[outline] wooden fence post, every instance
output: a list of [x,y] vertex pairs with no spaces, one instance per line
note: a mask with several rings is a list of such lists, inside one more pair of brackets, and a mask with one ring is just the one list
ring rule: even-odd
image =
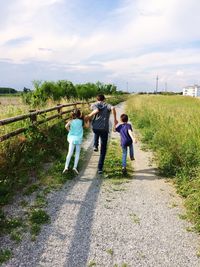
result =
[[[58,108],[57,110],[60,118],[62,118],[62,107],[61,104],[57,104]],[[61,107],[59,107],[60,105]]]
[[[37,115],[35,114],[31,114],[30,116],[30,120],[33,126],[34,125],[35,125],[37,121]],[[29,110],[30,113],[37,111],[35,110]]]

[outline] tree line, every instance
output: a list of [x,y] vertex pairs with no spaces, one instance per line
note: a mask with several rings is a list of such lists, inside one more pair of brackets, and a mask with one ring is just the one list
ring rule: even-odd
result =
[[0,94],[13,94],[20,93],[18,91],[12,88],[6,87],[0,87]]
[[100,82],[79,84],[74,85],[71,81],[65,80],[60,80],[56,82],[50,81],[33,81],[34,89],[33,91],[25,90],[22,95],[23,101],[27,104],[34,106],[38,106],[42,105],[46,103],[49,98],[55,101],[58,101],[63,98],[68,99],[66,100],[73,99],[80,99],[87,100],[95,96],[100,93],[108,95],[118,94],[122,94],[124,92],[117,91],[117,87],[113,84],[105,84]]

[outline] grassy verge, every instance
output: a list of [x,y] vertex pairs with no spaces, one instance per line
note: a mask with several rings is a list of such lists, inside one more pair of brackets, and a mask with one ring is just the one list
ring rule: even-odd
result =
[[127,103],[127,108],[130,118],[135,126],[142,134],[142,141],[148,144],[148,146],[156,152],[156,158],[160,172],[162,175],[170,177],[175,177],[178,192],[184,197],[186,198],[187,215],[189,219],[195,223],[196,230],[200,231],[200,171],[200,136],[199,132],[200,126],[200,104],[199,99],[195,99],[181,96],[148,96],[133,96]]
[[133,171],[131,163],[128,158],[127,165],[127,173],[126,175],[122,174],[122,153],[119,140],[111,139],[109,144],[106,156],[105,164],[104,169],[105,169],[105,173],[104,177],[107,181],[108,182],[114,185],[119,186],[124,183],[128,182],[131,178],[132,180],[132,175]]
[[0,205],[3,205],[9,202],[14,194],[25,187],[28,184],[32,184],[33,181],[37,180],[40,170],[45,161],[46,162],[52,161],[56,158],[60,157],[62,148],[66,146],[66,134],[63,122],[60,122],[55,125],[48,127],[36,128],[29,131],[23,136],[17,137],[3,144],[3,148],[0,154],[0,171],[1,175],[0,180]]
[[116,105],[120,103],[121,102],[126,101],[128,99],[129,95],[123,94],[125,95],[116,95],[106,99],[106,102],[112,105]]

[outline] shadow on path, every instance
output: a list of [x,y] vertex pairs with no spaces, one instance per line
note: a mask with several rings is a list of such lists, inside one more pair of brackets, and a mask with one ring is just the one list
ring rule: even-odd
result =
[[67,259],[64,265],[66,267],[86,266],[86,265],[88,258],[91,240],[92,225],[94,217],[94,213],[98,197],[102,182],[102,179],[94,178],[94,179],[90,186],[84,199],[82,202],[77,218],[74,230],[74,235],[73,235],[69,250],[68,252]]
[[166,178],[161,176],[160,177],[159,172],[157,168],[146,168],[148,169],[135,170],[133,174],[133,179],[138,180],[150,180],[148,181],[155,180],[161,180]]
[[[73,191],[75,186],[79,183],[83,182],[84,183],[91,182],[92,178],[87,177],[83,180],[82,175],[84,174],[93,155],[90,151],[91,150],[92,142],[88,149],[87,148],[87,153],[84,159],[84,163],[82,167],[82,170],[79,175],[72,180],[68,181],[61,190],[53,192],[51,196],[50,196],[48,212],[51,218],[51,224],[45,226],[35,242],[31,242],[28,240],[21,244],[21,247],[18,248],[16,252],[17,253],[16,257],[11,259],[5,266],[13,267],[18,266],[25,266],[30,267],[41,266],[41,261],[42,259],[42,266],[47,266],[47,263],[41,258],[43,254],[47,248],[47,243],[51,235],[55,233],[59,238],[59,239],[64,240],[66,236],[65,230],[63,233],[55,227],[55,224],[63,205],[67,205],[74,204],[80,205],[81,209],[77,221],[78,222],[80,217],[81,219],[86,211],[87,214],[84,219],[88,221],[81,223],[76,223],[75,233],[79,230],[77,229],[84,226],[84,231],[81,231],[80,235],[84,235],[88,236],[86,229],[87,222],[91,226],[93,214],[96,202],[100,187],[101,182],[95,178],[91,184],[85,198],[85,201],[71,200],[67,199],[67,196]],[[76,247],[78,242],[75,237],[76,233],[73,238]],[[85,245],[87,242],[80,241]],[[82,266],[80,265],[69,265],[72,266]],[[49,266],[54,266],[50,264]],[[91,195],[94,193],[94,196]],[[72,251],[72,248],[69,250]],[[89,246],[86,247],[89,248]]]

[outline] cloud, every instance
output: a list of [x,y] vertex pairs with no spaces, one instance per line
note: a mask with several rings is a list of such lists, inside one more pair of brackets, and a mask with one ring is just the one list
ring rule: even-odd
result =
[[[154,88],[156,75],[160,75],[160,82],[168,81],[168,88],[178,88],[187,83],[199,78],[196,69],[200,62],[199,52],[200,44],[200,33],[195,26],[200,24],[199,10],[200,3],[195,0],[126,0],[110,1],[102,0],[101,4],[97,1],[87,0],[83,1],[79,0],[72,1],[68,0],[21,0],[13,1],[9,0],[2,4],[1,10],[3,10],[0,29],[0,57],[5,58],[17,66],[27,65],[35,71],[35,68],[42,69],[44,64],[50,65],[50,71],[45,66],[45,77],[52,79],[58,77],[57,70],[63,69],[62,73],[65,78],[66,71],[74,79],[80,78],[80,83],[86,76],[90,80],[102,78],[102,81],[113,81],[122,87],[128,80],[133,86],[137,84],[138,90],[142,90],[148,86]],[[12,75],[5,66],[7,77]],[[22,83],[29,77],[24,75]],[[4,68],[3,63],[0,68]]]
[[45,48],[41,47],[37,49],[40,51],[49,52],[53,52],[53,49],[49,48]]
[[179,69],[176,73],[177,76],[183,76],[184,74],[184,72],[180,70]]
[[23,44],[31,41],[32,39],[31,37],[25,36],[24,37],[14,38],[16,39],[11,39],[5,42],[4,46],[9,46],[7,47],[12,46],[19,46]]

